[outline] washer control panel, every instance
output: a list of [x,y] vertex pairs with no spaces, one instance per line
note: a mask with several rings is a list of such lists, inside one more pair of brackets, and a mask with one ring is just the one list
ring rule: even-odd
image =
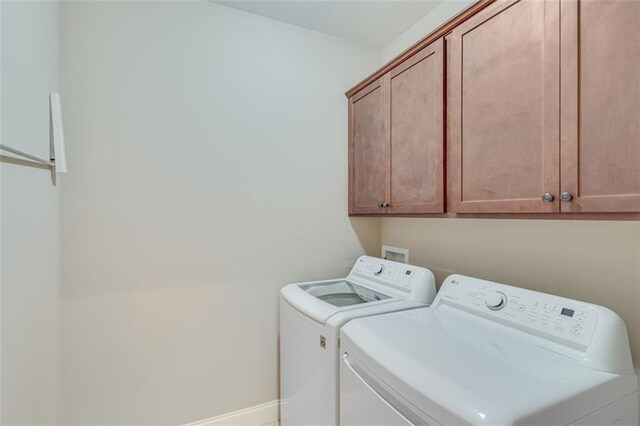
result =
[[369,278],[376,278],[376,280],[386,285],[390,285],[406,291],[411,290],[413,279],[421,273],[425,269],[416,266],[374,258],[363,256],[358,259],[351,272]]
[[587,304],[560,297],[510,286],[458,275],[453,275],[446,279],[438,295],[438,299],[450,304],[459,306],[469,311],[494,319],[504,324],[532,331],[536,334],[551,337],[555,340],[563,340],[582,346],[588,346],[593,336],[598,320],[598,311]]

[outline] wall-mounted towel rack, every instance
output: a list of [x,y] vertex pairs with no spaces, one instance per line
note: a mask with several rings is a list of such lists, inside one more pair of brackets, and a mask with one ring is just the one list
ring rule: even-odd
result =
[[55,161],[51,161],[43,159],[10,147],[2,144],[0,144],[0,149],[7,152],[26,158],[32,161],[46,165],[51,167],[55,167]]
[[60,96],[56,93],[49,95],[51,140],[50,147],[50,160],[43,159],[0,143],[0,150],[2,150],[38,163],[54,168],[56,173],[66,173],[66,157],[64,141],[64,136],[62,124],[62,115],[61,111]]

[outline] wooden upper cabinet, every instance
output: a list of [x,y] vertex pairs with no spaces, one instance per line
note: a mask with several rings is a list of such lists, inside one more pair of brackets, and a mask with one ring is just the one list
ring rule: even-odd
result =
[[573,200],[561,203],[562,212],[640,212],[640,34],[640,0],[565,0],[562,4],[561,22],[562,82],[561,106],[562,128],[561,151],[561,190],[572,194]]
[[390,179],[388,193],[388,213],[395,214],[439,213],[444,212],[444,70],[443,41],[438,40],[425,48],[390,72],[387,76],[389,83],[390,109]]
[[386,172],[387,168],[388,128],[386,108],[387,102],[385,91],[381,79],[366,87],[349,99],[349,214],[362,214],[381,213],[380,204],[385,201],[387,182]]
[[444,141],[443,137],[444,119],[444,61],[442,40],[438,40],[421,50],[376,81],[349,98],[350,109],[349,166],[350,185],[349,214],[413,214],[440,213],[444,211]]
[[603,213],[583,217],[640,219],[640,0],[480,0],[349,91],[350,135],[349,143],[350,191],[350,214],[421,214],[440,213],[446,211],[464,214],[553,214],[557,217],[577,218],[576,213]]
[[[550,213],[559,211],[559,134],[560,0],[498,0],[454,29],[450,37],[450,55],[448,112],[449,116],[449,195],[452,211],[460,213]],[[555,200],[544,203],[541,198],[544,193],[554,194]]]

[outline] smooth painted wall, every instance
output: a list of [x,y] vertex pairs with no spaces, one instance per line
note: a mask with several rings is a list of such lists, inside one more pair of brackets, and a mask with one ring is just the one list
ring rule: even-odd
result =
[[[60,283],[59,276],[59,191],[48,168],[34,167],[32,163],[12,159],[3,154],[0,158],[1,187],[0,192],[1,218],[0,233],[2,242],[1,271],[1,385],[2,425],[38,425],[59,424],[60,365],[59,300]],[[2,104],[1,129],[2,143],[44,158],[49,158],[49,94],[58,90],[58,30],[59,14],[57,2],[4,2],[0,3],[1,13],[1,100]]]
[[428,13],[421,18],[413,25],[407,29],[387,45],[380,50],[382,64],[387,62],[444,23],[477,1],[475,0],[441,0],[441,3]]
[[[386,218],[382,220],[382,243],[410,249],[410,262],[432,268],[437,276],[439,285],[449,273],[460,273],[602,305],[614,310],[624,319],[628,329],[634,362],[640,366],[640,222],[470,219]],[[381,51],[382,63],[386,62],[473,3],[473,0],[445,0]]]
[[278,290],[289,282],[344,276],[359,254],[380,252],[380,220],[347,218],[347,103],[343,93],[379,64],[379,50],[210,3],[187,2],[63,2],[61,9],[61,73],[69,174],[62,179],[62,239],[63,423],[71,425],[179,424],[199,420],[278,398]]

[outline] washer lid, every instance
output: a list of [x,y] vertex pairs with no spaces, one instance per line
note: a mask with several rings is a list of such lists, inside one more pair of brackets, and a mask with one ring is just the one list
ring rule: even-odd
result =
[[391,296],[345,281],[334,281],[336,282],[317,284],[313,283],[305,284],[300,284],[299,288],[311,295],[325,302],[337,307],[343,307],[378,301],[391,298]]
[[637,387],[636,375],[619,375],[586,368],[569,358],[522,340],[499,324],[492,323],[455,308],[443,305],[437,308],[423,308],[354,320],[343,326],[341,334],[343,349],[361,362],[364,367],[408,401],[407,407],[414,406],[442,424],[483,424],[487,425],[524,424],[567,424],[635,391]]
[[388,294],[344,280],[329,280],[314,282],[288,285],[281,290],[281,294],[287,302],[306,315],[319,322],[325,324],[329,318],[339,312],[387,303],[399,300],[394,295]]

